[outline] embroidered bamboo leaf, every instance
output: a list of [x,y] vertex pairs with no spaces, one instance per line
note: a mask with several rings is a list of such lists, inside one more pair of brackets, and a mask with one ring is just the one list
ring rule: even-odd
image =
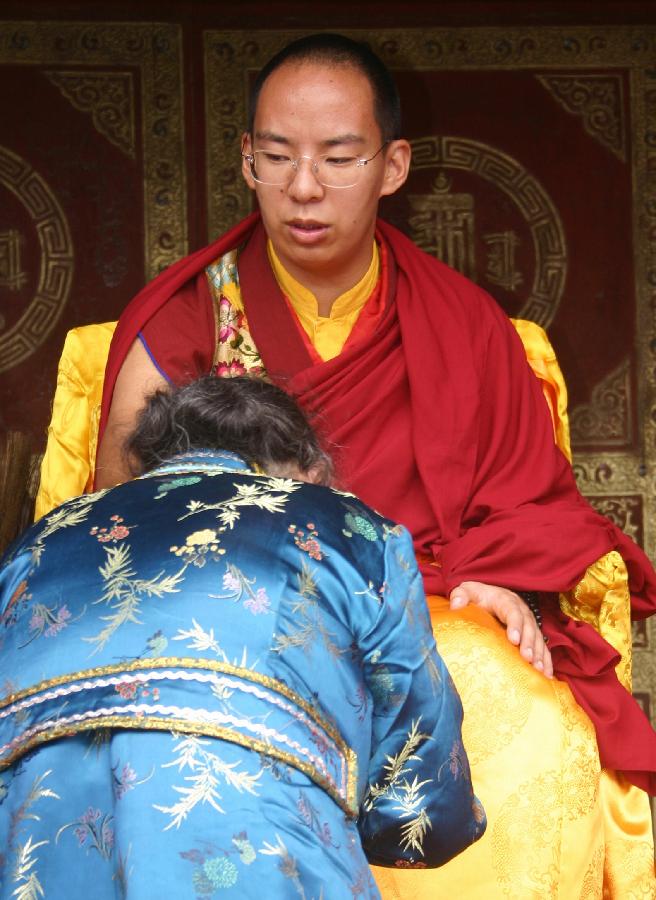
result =
[[103,595],[94,603],[110,603],[113,611],[110,615],[102,616],[101,620],[109,623],[94,637],[85,637],[84,640],[95,645],[92,655],[102,649],[120,627],[127,622],[141,624],[138,612],[143,597],[154,596],[160,598],[167,594],[178,592],[178,587],[184,576],[186,565],[173,575],[166,575],[162,572],[150,579],[138,578],[132,563],[130,545],[124,544],[104,548],[107,555],[106,563],[98,569],[106,586]]
[[179,518],[179,522],[197,513],[210,510],[217,511],[219,520],[224,527],[232,529],[239,520],[241,513],[241,508],[250,506],[273,513],[282,513],[290,495],[302,486],[288,479],[276,479],[264,478],[255,483],[245,484],[234,483],[235,493],[232,498],[213,504],[202,503],[194,500],[190,501],[187,506],[188,512]]

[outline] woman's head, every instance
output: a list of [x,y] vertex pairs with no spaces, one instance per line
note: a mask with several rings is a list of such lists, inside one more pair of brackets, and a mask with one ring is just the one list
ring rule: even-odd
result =
[[332,464],[305,415],[292,398],[279,388],[263,379],[244,376],[225,378],[206,376],[183,387],[159,390],[150,396],[139,416],[135,430],[126,443],[126,448],[137,474],[146,472],[176,455],[192,450],[222,450],[232,452],[269,474],[300,478],[326,484],[330,480]]

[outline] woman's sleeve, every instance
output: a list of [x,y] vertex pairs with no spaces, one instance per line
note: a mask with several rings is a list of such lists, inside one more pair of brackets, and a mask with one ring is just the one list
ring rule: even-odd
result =
[[369,861],[375,865],[433,867],[443,864],[483,835],[486,825],[484,810],[473,792],[468,761],[461,737],[462,707],[457,691],[435,645],[421,580],[413,554],[411,538],[403,528],[387,535],[385,550],[385,584],[375,625],[361,638],[367,687],[373,700],[372,748],[368,774],[368,786],[361,808],[359,826]]

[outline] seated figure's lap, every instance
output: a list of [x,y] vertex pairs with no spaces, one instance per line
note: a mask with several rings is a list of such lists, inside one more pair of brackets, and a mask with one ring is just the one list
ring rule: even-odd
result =
[[599,798],[600,768],[593,725],[578,706],[565,683],[547,679],[519,657],[518,649],[508,642],[504,628],[485,612],[473,606],[452,613],[445,599],[430,597],[429,602],[437,642],[462,698],[465,714],[463,734],[471,765],[475,789],[488,814],[488,829],[482,840],[439,870],[374,870],[384,898],[462,897],[467,898],[561,898],[565,900],[601,898],[604,858],[602,806]]

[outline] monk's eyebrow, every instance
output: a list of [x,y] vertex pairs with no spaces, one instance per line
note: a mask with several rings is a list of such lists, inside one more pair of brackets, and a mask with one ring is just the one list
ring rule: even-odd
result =
[[289,145],[290,141],[285,137],[274,132],[268,131],[256,131],[254,136],[256,139],[265,140],[285,145]]
[[325,140],[321,142],[323,146],[329,147],[347,144],[359,143],[361,144],[365,143],[365,139],[363,136],[353,133],[345,133]]
[[[324,140],[319,143],[326,148],[337,146],[356,143],[365,144],[365,138],[355,133],[344,133]],[[275,132],[267,130],[257,130],[254,135],[255,139],[268,141],[285,146],[290,146],[291,142],[288,138]]]

